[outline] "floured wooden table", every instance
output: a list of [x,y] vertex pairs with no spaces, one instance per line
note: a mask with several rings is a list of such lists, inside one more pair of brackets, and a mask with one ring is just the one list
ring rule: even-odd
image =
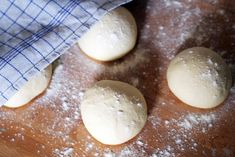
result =
[[[211,48],[220,54],[230,66],[234,80],[235,74],[235,1],[229,0],[184,0],[180,1],[166,0],[136,0],[127,6],[137,20],[139,32],[139,38],[136,48],[128,55],[117,61],[109,63],[98,63],[85,56],[76,45],[60,58],[60,64],[55,68],[53,78],[49,89],[42,96],[37,98],[33,103],[18,109],[0,108],[0,157],[69,157],[92,156],[103,156],[107,157],[120,156],[145,157],[143,156],[162,157],[187,156],[210,157],[235,157],[235,86],[234,82],[228,98],[223,104],[213,110],[201,110],[187,106],[177,99],[169,90],[166,80],[166,71],[170,60],[181,50],[195,46],[203,46]],[[90,136],[82,123],[79,106],[85,89],[95,82],[103,79],[121,80],[136,86],[144,95],[148,104],[148,121],[141,133],[134,139],[122,145],[116,146],[102,145]]]

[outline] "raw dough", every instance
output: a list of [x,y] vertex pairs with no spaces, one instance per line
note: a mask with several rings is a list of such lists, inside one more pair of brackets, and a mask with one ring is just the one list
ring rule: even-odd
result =
[[177,55],[171,62],[168,68],[167,75],[167,79],[170,90],[182,101],[187,104],[195,107],[202,108],[212,108],[217,106],[223,102],[226,98],[228,94],[231,87],[232,81],[231,73],[228,67],[221,57],[213,51],[207,48],[199,47],[195,47],[193,48],[187,49]]
[[99,141],[104,144],[114,145],[123,143],[129,140],[137,135],[141,130],[144,126],[147,119],[147,109],[145,100],[139,90],[129,84],[117,81],[105,80],[97,82],[93,87],[88,89],[85,93],[84,98],[81,104],[81,112],[82,118],[86,128],[93,137]]
[[43,92],[47,88],[49,83],[51,79],[52,73],[52,67],[50,64],[46,69],[32,77],[17,93],[4,104],[4,106],[12,108],[20,107],[27,104],[28,103]]
[[91,28],[91,29],[82,36],[78,43],[83,52],[84,52],[89,56],[97,60],[104,61],[109,61],[117,59],[123,56],[129,52],[134,46],[136,42],[137,34],[137,28],[135,20],[131,13],[127,9],[120,7],[108,13],[103,17],[95,24]]

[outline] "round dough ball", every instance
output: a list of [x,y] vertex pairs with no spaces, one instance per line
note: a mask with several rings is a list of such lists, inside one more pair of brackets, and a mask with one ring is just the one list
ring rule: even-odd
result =
[[226,98],[228,94],[231,87],[232,82],[232,78],[231,73],[228,67],[221,57],[213,51],[207,48],[199,47],[192,47],[194,48],[187,49],[178,54],[171,62],[168,68],[167,75],[167,79],[170,90],[182,101],[187,104],[194,107],[203,108],[212,108],[217,106],[223,102]]
[[117,81],[105,80],[98,82],[92,87],[88,89],[85,93],[84,98],[81,104],[81,112],[82,118],[86,128],[92,136],[103,144],[114,145],[120,144],[125,142],[131,139],[137,135],[141,130],[144,126],[147,119],[147,109],[145,100],[139,90],[129,84]]
[[135,20],[131,13],[127,9],[120,7],[109,12],[105,15],[86,32],[80,39],[78,43],[82,51],[92,58],[97,60],[104,61],[109,61],[117,59],[123,56],[129,52],[134,46],[136,42],[137,34],[137,28]]
[[48,86],[51,79],[52,73],[52,67],[50,64],[48,67],[41,72],[37,74],[31,78],[29,80],[22,88],[17,91],[15,95],[8,100],[4,105],[4,106],[12,108],[15,108],[20,107],[27,104],[28,103],[43,92],[44,91],[45,91]]

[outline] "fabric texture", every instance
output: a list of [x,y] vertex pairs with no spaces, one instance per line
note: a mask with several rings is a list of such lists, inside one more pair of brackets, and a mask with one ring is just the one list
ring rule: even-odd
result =
[[2,105],[24,85],[29,78],[46,67],[61,55],[79,39],[82,35],[85,32],[103,15],[112,9],[132,0],[22,0],[2,0],[0,7],[0,106]]

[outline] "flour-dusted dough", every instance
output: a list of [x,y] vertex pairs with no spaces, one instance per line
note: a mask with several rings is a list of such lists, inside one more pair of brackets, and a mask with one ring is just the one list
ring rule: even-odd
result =
[[84,34],[78,42],[79,45],[83,52],[92,58],[102,61],[109,61],[117,59],[123,56],[129,52],[134,46],[136,42],[137,34],[137,28],[135,20],[131,13],[127,9],[120,7],[103,16],[97,23],[93,25],[89,31]]
[[228,94],[231,87],[232,81],[231,73],[228,67],[221,57],[213,51],[209,49],[201,47],[195,47],[193,48],[187,49],[178,54],[171,62],[168,68],[167,75],[167,79],[170,90],[182,101],[187,104],[195,107],[202,108],[212,108],[217,106],[223,102],[226,98]]
[[37,74],[31,78],[29,80],[20,90],[4,104],[4,106],[12,108],[15,108],[20,107],[28,103],[43,92],[48,86],[51,79],[52,73],[52,67],[50,64],[46,69],[41,72]]
[[144,126],[147,119],[147,108],[145,100],[139,90],[129,84],[117,81],[105,80],[98,82],[92,87],[88,89],[85,93],[84,98],[81,104],[81,112],[82,118],[86,128],[93,137],[99,141],[104,144],[115,145],[123,143],[129,140],[137,135],[141,130]]

